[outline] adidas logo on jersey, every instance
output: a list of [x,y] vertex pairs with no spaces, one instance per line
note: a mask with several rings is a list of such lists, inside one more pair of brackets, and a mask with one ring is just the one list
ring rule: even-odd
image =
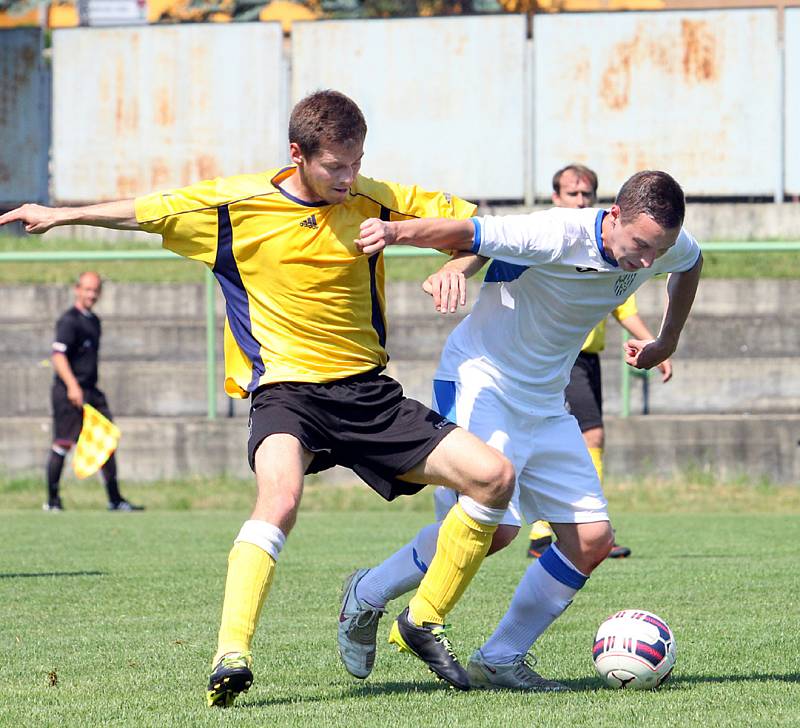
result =
[[318,227],[315,214],[300,222],[300,226],[305,228],[312,229],[317,229]]

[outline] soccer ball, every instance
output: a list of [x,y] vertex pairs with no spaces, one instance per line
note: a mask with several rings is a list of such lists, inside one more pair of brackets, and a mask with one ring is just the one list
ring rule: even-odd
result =
[[676,644],[674,636],[666,622],[656,615],[643,610],[622,610],[607,618],[599,627],[594,640],[592,656],[596,671],[610,688],[655,689],[669,678],[676,660]]

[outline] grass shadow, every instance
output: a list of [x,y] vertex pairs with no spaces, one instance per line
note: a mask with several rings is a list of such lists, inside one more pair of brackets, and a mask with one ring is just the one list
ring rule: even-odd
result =
[[29,572],[7,573],[0,573],[0,579],[30,578],[43,577],[69,577],[92,576],[105,576],[107,572],[95,571],[72,571],[68,572]]

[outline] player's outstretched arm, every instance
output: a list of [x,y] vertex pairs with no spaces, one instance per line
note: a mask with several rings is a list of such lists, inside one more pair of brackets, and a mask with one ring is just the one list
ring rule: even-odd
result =
[[435,310],[444,314],[456,311],[457,307],[466,305],[466,279],[478,272],[489,259],[472,253],[458,252],[436,272],[430,275],[422,284],[423,290],[433,297]]
[[453,250],[468,250],[472,248],[476,228],[470,219],[424,218],[403,221],[389,222],[371,218],[361,223],[360,238],[355,241],[357,249],[368,256],[379,252],[389,245],[409,245],[417,247]]
[[140,229],[136,219],[134,201],[133,199],[122,200],[79,207],[49,207],[31,203],[23,205],[0,216],[0,226],[15,222],[21,222],[26,232],[34,234],[41,234],[59,225],[86,225],[118,229],[133,230]]
[[625,359],[627,363],[638,368],[648,369],[658,365],[673,354],[677,347],[679,338],[693,304],[700,277],[703,260],[701,254],[695,264],[689,271],[670,274],[667,284],[667,299],[661,329],[657,338],[650,342],[631,340],[626,345]]

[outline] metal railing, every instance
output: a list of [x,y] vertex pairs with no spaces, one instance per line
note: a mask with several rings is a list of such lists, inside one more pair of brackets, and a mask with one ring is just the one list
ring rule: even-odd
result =
[[[163,249],[150,250],[86,251],[56,251],[28,252],[24,251],[0,252],[0,263],[133,260],[181,260],[180,256]],[[207,419],[215,419],[217,415],[216,393],[217,388],[215,278],[210,268],[206,267],[205,274],[206,366]],[[701,244],[702,252],[800,252],[800,241],[746,242],[721,241]],[[621,417],[628,417],[630,413],[630,378],[639,373],[627,365],[621,355],[622,366],[621,387]],[[438,251],[408,247],[388,248],[384,254],[389,258],[400,258],[439,255]],[[623,344],[629,335],[623,330]]]

